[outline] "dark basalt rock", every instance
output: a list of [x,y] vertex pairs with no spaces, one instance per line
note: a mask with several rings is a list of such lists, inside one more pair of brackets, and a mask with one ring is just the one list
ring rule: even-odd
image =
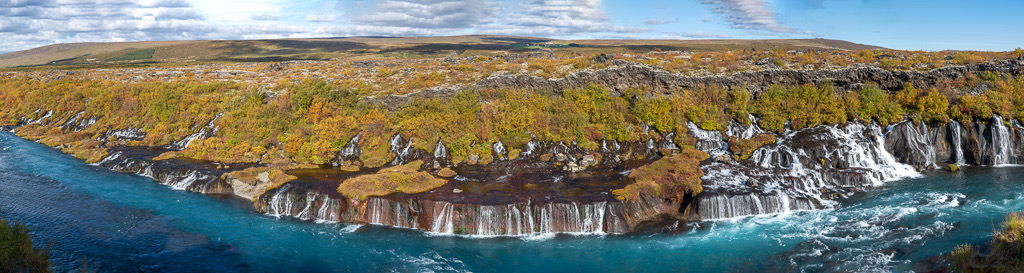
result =
[[885,147],[899,162],[913,166],[916,169],[921,170],[935,167],[936,153],[933,145],[934,141],[929,131],[929,126],[922,124],[916,125],[910,121],[905,121],[893,126],[889,132],[885,135]]
[[217,194],[232,195],[233,191],[230,184],[220,178],[223,174],[248,168],[255,164],[222,164],[205,161],[176,158],[161,160],[151,160],[155,157],[170,150],[159,148],[118,146],[108,149],[111,155],[95,165],[120,172],[133,173],[151,177],[161,183],[177,189],[210,194]]

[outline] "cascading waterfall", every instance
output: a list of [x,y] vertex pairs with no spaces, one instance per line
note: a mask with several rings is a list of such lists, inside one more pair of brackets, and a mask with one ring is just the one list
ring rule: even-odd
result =
[[394,165],[401,165],[407,163],[410,159],[412,155],[413,151],[413,144],[411,140],[406,141],[400,134],[395,134],[389,141],[390,148],[390,152],[396,154],[395,159],[389,164]]
[[[29,119],[28,124],[40,124],[44,121],[51,117],[53,115],[53,111],[52,110],[48,110],[44,116],[34,120],[30,120]],[[39,111],[40,110],[35,111],[38,113]]]
[[508,151],[504,145],[501,141],[496,141],[492,146],[493,156],[495,160],[508,160]]
[[338,157],[343,159],[348,158],[358,158],[361,154],[361,149],[358,145],[359,139],[359,135],[357,134],[350,139],[348,143],[344,146],[342,148],[339,152]]
[[135,154],[130,150],[113,150],[111,155],[92,165],[102,167],[121,172],[133,173],[151,178],[174,189],[205,193],[226,193],[231,191],[230,186],[219,177],[219,173],[213,172],[209,169],[199,169],[184,167],[175,163],[173,159],[168,160],[154,161],[149,160],[153,155],[145,154]]
[[954,162],[953,163],[957,165],[966,165],[966,160],[964,155],[963,142],[963,129],[960,123],[952,119],[949,123],[950,128],[951,146],[951,151],[953,155]]
[[441,140],[439,139],[435,146],[435,148],[433,152],[433,157],[436,159],[443,159],[448,157],[448,151],[447,147],[443,144]]
[[163,148],[174,150],[183,150],[189,147],[194,140],[202,138],[203,139],[213,137],[218,130],[218,129],[215,125],[216,120],[223,116],[223,113],[220,113],[213,118],[202,128],[198,132],[191,134],[180,140],[170,143]]
[[[431,232],[446,234],[454,234],[454,229],[453,220],[452,220],[454,213],[454,205],[450,203],[446,203],[440,206],[440,211],[436,211],[432,214],[437,215],[434,221],[431,228]],[[434,208],[437,210],[437,207]]]
[[[457,204],[441,201],[419,201],[415,202],[395,201],[382,198],[370,198],[367,202],[365,217],[368,223],[416,229],[421,225],[429,227],[429,231],[444,234],[458,234],[488,236],[508,236],[555,233],[594,234],[627,232],[626,221],[619,216],[624,209],[620,203],[611,204],[605,201],[588,203],[577,202],[538,204],[530,202],[499,205],[483,205]],[[408,213],[414,211],[421,213]]]
[[778,143],[756,149],[748,162],[716,162],[704,167],[705,190],[698,198],[700,216],[704,219],[724,219],[751,215],[781,213],[793,210],[801,210],[835,206],[834,197],[847,195],[853,190],[879,186],[888,181],[919,175],[911,166],[900,163],[886,150],[881,127],[876,124],[865,125],[854,122],[841,126],[820,126],[788,132],[778,139]]
[[266,199],[266,213],[276,217],[287,216],[294,217],[301,220],[312,220],[326,222],[338,222],[342,220],[341,216],[344,205],[343,200],[331,198],[330,196],[314,191],[304,191],[290,184],[287,184],[277,189]]
[[734,121],[730,121],[730,123],[727,128],[726,133],[728,136],[735,137],[743,139],[749,139],[759,135],[768,133],[757,125],[758,119],[752,115],[747,114],[750,121],[750,125],[743,125]]
[[146,133],[142,129],[138,128],[128,128],[124,129],[116,130],[109,132],[105,136],[101,136],[97,139],[103,141],[110,137],[115,137],[122,140],[133,140],[140,141],[146,138]]
[[986,143],[987,145],[983,146],[983,153],[987,155],[991,155],[991,160],[989,163],[992,165],[1002,165],[1011,164],[1013,159],[1013,150],[1011,142],[1011,137],[1009,129],[1004,123],[1003,117],[996,115],[992,119],[992,123],[990,128],[991,132],[991,143]]
[[711,156],[724,155],[729,153],[727,145],[723,137],[721,132],[702,129],[692,122],[687,122],[687,124],[689,131],[697,140],[695,147],[699,150],[709,153]]

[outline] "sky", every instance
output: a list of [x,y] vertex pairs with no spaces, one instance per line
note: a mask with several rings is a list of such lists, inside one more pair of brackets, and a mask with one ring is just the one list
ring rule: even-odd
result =
[[982,50],[1005,51],[1024,46],[1024,0],[962,0],[592,0],[308,0],[300,1],[266,0],[0,0],[0,53],[22,50],[55,43],[166,40],[300,38],[362,36],[437,36],[475,34],[492,34],[571,39],[739,39],[826,38],[907,50]]

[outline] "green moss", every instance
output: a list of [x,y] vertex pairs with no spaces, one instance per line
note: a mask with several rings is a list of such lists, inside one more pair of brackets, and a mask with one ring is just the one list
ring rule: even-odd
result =
[[961,167],[955,164],[950,164],[947,166],[947,170],[951,172],[959,172],[961,169]]

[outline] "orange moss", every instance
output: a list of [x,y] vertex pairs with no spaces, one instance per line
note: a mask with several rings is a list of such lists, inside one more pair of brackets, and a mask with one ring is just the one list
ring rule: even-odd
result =
[[710,157],[707,153],[697,150],[692,147],[685,147],[682,151],[674,155],[664,157],[648,165],[642,166],[631,172],[629,178],[635,180],[633,184],[628,185],[624,188],[613,191],[617,198],[627,202],[643,196],[680,199],[687,194],[696,195],[702,191],[701,177],[704,173],[699,167],[700,162]]
[[419,193],[428,191],[444,185],[448,180],[437,178],[425,171],[418,171],[423,161],[415,161],[407,164],[382,169],[375,174],[363,175],[345,180],[338,188],[338,192],[349,198],[356,200],[364,200],[369,196],[384,196],[393,193]]
[[729,138],[729,148],[735,155],[738,160],[745,160],[749,158],[755,150],[765,145],[773,144],[777,141],[775,135],[771,134],[762,134],[749,139],[741,139],[734,137]]

